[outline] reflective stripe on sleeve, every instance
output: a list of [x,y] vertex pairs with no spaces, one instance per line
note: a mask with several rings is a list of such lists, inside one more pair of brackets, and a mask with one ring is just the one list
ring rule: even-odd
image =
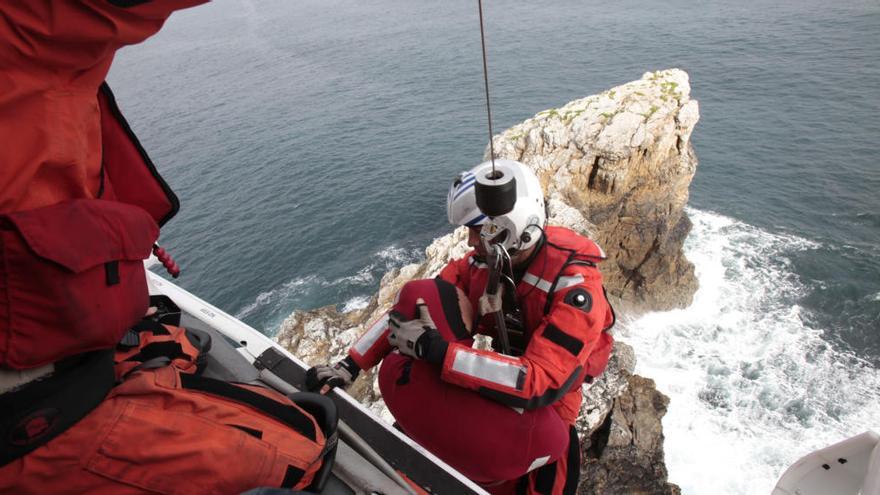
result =
[[583,275],[575,275],[573,276],[564,276],[559,278],[555,291],[558,291],[583,283],[585,279],[584,279]]
[[[522,281],[531,285],[545,292],[549,292],[552,287],[552,282],[538,277],[531,273],[527,273],[523,276]],[[583,283],[585,279],[582,275],[576,275],[572,276],[564,276],[559,278],[555,291],[562,290]]]
[[552,285],[551,282],[540,278],[531,273],[527,273],[523,276],[522,281],[531,285],[532,285],[545,292],[549,292]]
[[389,315],[386,313],[376,321],[364,335],[354,344],[354,349],[363,357],[382,335],[388,326]]
[[455,354],[452,365],[454,371],[485,381],[518,390],[522,390],[522,378],[526,371],[523,366],[504,360],[493,359],[485,355],[471,352],[466,349],[458,349]]
[[530,472],[534,470],[547,464],[550,459],[550,456],[540,457],[535,459],[530,466],[526,472]]

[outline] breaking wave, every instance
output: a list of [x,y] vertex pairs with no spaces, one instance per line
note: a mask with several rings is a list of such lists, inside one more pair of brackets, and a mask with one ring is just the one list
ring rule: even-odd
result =
[[794,236],[773,234],[713,212],[688,209],[694,225],[685,247],[687,257],[694,263],[700,286],[689,309],[652,313],[623,324],[618,332],[622,339],[634,346],[638,358],[637,373],[656,379],[658,389],[672,398],[664,420],[665,450],[670,481],[680,485],[685,493],[769,493],[782,472],[804,454],[864,431],[880,427],[880,374],[871,364],[823,338],[824,329],[809,327],[805,308],[797,304],[811,289],[792,272],[791,254],[820,248],[819,244]]
[[314,301],[338,300],[348,298],[339,308],[343,313],[365,308],[372,294],[375,293],[382,276],[387,272],[405,265],[423,260],[424,256],[423,250],[406,248],[392,245],[375,252],[370,256],[371,262],[352,274],[336,278],[328,278],[317,275],[298,277],[268,291],[262,292],[252,301],[234,314],[239,319],[247,318],[257,322],[257,327],[273,331],[294,310],[314,307]]
[[345,303],[342,306],[341,312],[346,313],[355,311],[363,309],[367,307],[371,298],[367,296],[357,296],[350,299]]
[[309,290],[309,287],[316,282],[321,283],[316,275],[312,275],[307,277],[298,277],[285,283],[281,286],[265,292],[261,292],[253,301],[237,312],[234,316],[238,319],[243,319],[252,315],[262,307],[276,306],[283,301],[288,300]]

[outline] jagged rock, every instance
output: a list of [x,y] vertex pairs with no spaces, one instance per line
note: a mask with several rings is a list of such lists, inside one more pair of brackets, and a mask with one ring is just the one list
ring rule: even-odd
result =
[[[661,310],[688,306],[697,287],[693,266],[683,255],[682,245],[692,225],[683,210],[688,198],[688,188],[698,163],[689,138],[699,117],[698,103],[690,98],[690,88],[687,73],[677,69],[645,73],[641,79],[614,88],[601,94],[573,101],[560,108],[546,110],[496,136],[493,143],[497,157],[517,160],[534,168],[551,200],[551,220],[593,237],[608,252],[609,260],[601,266],[608,291],[636,310]],[[554,211],[560,204],[578,211],[593,225],[571,224],[566,214]]]
[[[697,102],[689,99],[688,75],[682,71],[675,69],[645,74],[641,79],[539,114],[493,138],[497,157],[516,159],[532,167],[541,181],[551,210],[550,224],[565,226],[600,242],[610,258],[600,266],[619,315],[622,306],[631,311],[658,310],[689,305],[697,286],[692,264],[683,256],[682,245],[691,225],[683,210],[697,162],[689,137],[699,117]],[[661,420],[669,400],[653,388],[653,381],[632,375],[636,359],[630,346],[617,341],[607,371],[589,387],[584,387],[585,400],[576,426],[582,438],[583,454],[581,493],[678,493],[677,486],[666,483],[666,470],[663,461]],[[355,339],[390,307],[396,293],[408,280],[433,277],[448,261],[462,257],[468,251],[464,226],[434,241],[426,250],[426,261],[392,270],[383,277],[378,291],[364,310],[340,314],[333,306],[292,314],[282,325],[277,340],[309,364],[330,363],[342,358]],[[388,422],[394,421],[380,397],[375,373],[369,372],[348,391]],[[488,347],[484,339],[478,345]]]
[[679,486],[667,482],[667,472],[664,461],[662,424],[661,419],[665,415],[669,401],[668,397],[656,390],[653,380],[625,373],[628,386],[615,400],[612,414],[608,415],[600,428],[582,442],[582,457],[581,484],[578,491],[580,495],[622,494],[680,495]]
[[584,385],[584,398],[576,425],[580,439],[588,439],[601,426],[614,404],[612,399],[620,395],[628,386],[628,377],[633,373],[635,366],[635,355],[632,347],[620,341],[616,341],[605,372],[590,385]]

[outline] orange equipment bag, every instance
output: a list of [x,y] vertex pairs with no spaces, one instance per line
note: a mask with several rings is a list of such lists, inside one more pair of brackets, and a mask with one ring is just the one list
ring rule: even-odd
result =
[[[60,373],[0,397],[0,434],[10,442],[0,450],[0,493],[139,493],[145,491],[170,494],[197,493],[240,493],[255,487],[312,488],[326,480],[336,447],[336,411],[328,397],[297,393],[289,398],[273,390],[253,385],[226,382],[198,375],[208,345],[202,334],[145,319],[126,335],[114,355],[105,350],[82,356],[81,361]],[[99,402],[85,412],[87,401]],[[112,387],[114,376],[124,380]],[[139,336],[136,345],[132,334]]]
[[210,350],[211,340],[208,334],[173,325],[163,324],[150,318],[145,318],[127,332],[117,346],[114,358],[114,369],[117,382],[121,382],[131,373],[139,369],[154,368],[170,365],[184,373],[199,374],[204,369],[207,352]]

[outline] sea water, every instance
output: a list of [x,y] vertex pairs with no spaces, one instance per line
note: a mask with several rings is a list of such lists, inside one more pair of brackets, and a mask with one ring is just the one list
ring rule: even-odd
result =
[[[690,494],[767,494],[784,468],[804,453],[868,429],[880,430],[880,164],[876,150],[880,127],[880,5],[875,0],[624,1],[517,2],[484,1],[494,126],[497,132],[542,111],[640,77],[643,72],[677,66],[687,71],[702,114],[692,138],[700,163],[691,188],[689,214],[695,225],[684,247],[701,283],[691,308],[624,319],[617,337],[635,346],[638,373],[654,378],[659,389],[673,399],[663,423],[669,479]],[[181,200],[181,213],[163,230],[162,241],[184,268],[179,284],[271,335],[291,311],[333,304],[343,311],[363,307],[388,269],[420,260],[430,240],[447,232],[444,201],[449,177],[480,162],[488,138],[475,1],[220,1],[176,14],[157,37],[118,53],[109,80],[130,123]]]

